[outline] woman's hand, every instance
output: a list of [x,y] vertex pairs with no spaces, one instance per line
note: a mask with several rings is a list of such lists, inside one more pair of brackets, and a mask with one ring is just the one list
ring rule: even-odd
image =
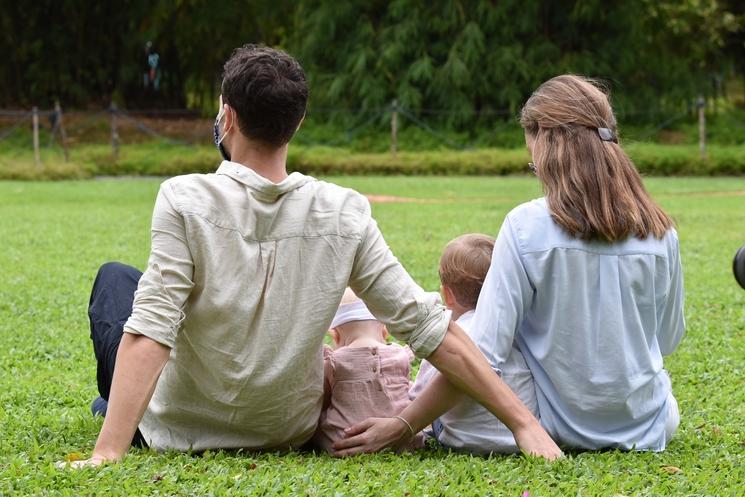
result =
[[412,436],[408,427],[400,418],[369,418],[364,421],[345,430],[345,438],[334,442],[332,456],[341,457],[373,452],[377,452],[389,447],[396,449],[406,444]]

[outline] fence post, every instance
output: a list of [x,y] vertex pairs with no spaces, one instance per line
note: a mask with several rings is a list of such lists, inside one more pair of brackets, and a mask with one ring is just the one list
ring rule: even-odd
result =
[[391,107],[392,111],[391,118],[391,153],[393,158],[395,159],[397,154],[397,142],[398,120],[398,110],[397,99],[393,99]]
[[111,138],[112,148],[114,160],[117,160],[119,155],[119,138],[117,124],[117,108],[116,104],[112,101],[110,105],[111,121]]
[[33,141],[35,162],[37,167],[41,167],[41,162],[39,146],[39,119],[38,108],[33,105],[32,112]]
[[699,144],[701,159],[706,159],[706,127],[705,104],[705,100],[703,96],[699,95],[697,102],[698,111],[699,131]]
[[66,132],[63,121],[63,116],[61,108],[59,101],[55,101],[55,111],[57,126],[59,127],[65,162],[69,161],[69,156]]

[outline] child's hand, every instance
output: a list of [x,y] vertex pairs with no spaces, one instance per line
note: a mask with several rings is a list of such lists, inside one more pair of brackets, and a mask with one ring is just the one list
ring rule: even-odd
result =
[[333,443],[334,451],[330,454],[336,457],[341,457],[374,452],[390,447],[396,448],[406,443],[411,436],[408,427],[398,418],[369,418],[364,421],[345,430],[345,438]]

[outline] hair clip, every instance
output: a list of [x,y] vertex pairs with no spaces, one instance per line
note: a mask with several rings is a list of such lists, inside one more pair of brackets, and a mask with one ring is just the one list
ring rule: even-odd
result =
[[618,144],[618,140],[614,132],[608,128],[600,127],[596,129],[602,141],[611,141]]

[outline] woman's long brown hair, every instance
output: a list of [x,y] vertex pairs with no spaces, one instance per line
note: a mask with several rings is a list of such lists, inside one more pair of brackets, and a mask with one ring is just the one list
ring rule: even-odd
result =
[[572,236],[587,240],[619,241],[631,236],[645,238],[651,235],[661,239],[674,221],[655,203],[645,189],[638,171],[619,144],[601,139],[597,128],[607,128],[617,135],[615,118],[607,96],[592,80],[572,75],[563,75],[551,79],[540,86],[532,95],[522,109],[520,121],[527,134],[533,139],[532,153],[537,175],[542,182],[552,219]]

